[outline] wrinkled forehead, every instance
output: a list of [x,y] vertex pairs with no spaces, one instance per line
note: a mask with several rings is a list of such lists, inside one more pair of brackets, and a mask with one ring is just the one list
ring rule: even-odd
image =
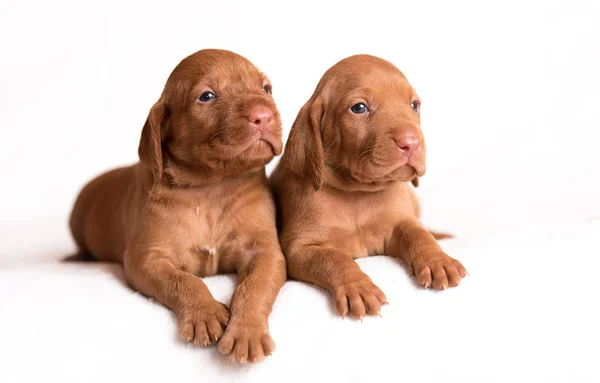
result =
[[190,56],[183,60],[173,71],[167,82],[165,90],[170,93],[172,88],[180,93],[183,91],[187,93],[191,92],[203,87],[212,89],[213,91],[224,90],[231,88],[254,88],[261,83],[266,81],[266,77],[249,61],[241,56],[230,52],[224,53],[220,52],[216,53],[215,52],[199,54]]
[[370,60],[355,60],[348,62],[342,62],[331,68],[323,77],[323,88],[325,92],[335,99],[362,98],[380,98],[384,97],[401,98],[411,98],[416,96],[415,91],[400,70],[386,61],[369,59]]
[[235,87],[256,87],[256,84],[263,82],[266,78],[254,65],[247,60],[223,60],[215,62],[211,65],[207,65],[204,71],[196,80],[197,83],[204,83],[208,86],[214,87],[219,89],[223,89]]

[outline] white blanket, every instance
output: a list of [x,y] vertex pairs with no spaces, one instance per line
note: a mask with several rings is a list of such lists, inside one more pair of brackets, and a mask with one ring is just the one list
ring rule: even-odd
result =
[[[321,289],[299,282],[287,282],[277,300],[270,318],[271,332],[278,348],[274,354],[258,365],[240,365],[229,361],[213,347],[204,349],[184,345],[177,339],[175,317],[169,310],[126,288],[121,267],[107,264],[63,264],[51,261],[28,264],[5,263],[0,272],[0,383],[48,381],[69,382],[381,382],[393,381],[416,382],[568,381],[573,382],[599,381],[600,375],[597,369],[600,317],[598,311],[598,270],[588,261],[600,254],[600,220],[591,218],[523,225],[511,231],[467,241],[457,239],[440,242],[448,253],[463,261],[470,273],[458,288],[440,292],[420,289],[408,275],[401,263],[388,257],[374,257],[359,260],[360,266],[388,296],[389,304],[382,311],[382,317],[367,318],[362,322],[347,318],[343,320],[335,313],[330,297]],[[219,276],[205,279],[216,299],[228,303],[235,286],[234,276]]]

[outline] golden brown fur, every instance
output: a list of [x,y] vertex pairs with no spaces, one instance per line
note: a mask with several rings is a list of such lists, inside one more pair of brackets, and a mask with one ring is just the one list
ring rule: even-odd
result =
[[[102,261],[123,262],[128,283],[135,289],[161,302],[177,315],[179,334],[182,340],[205,346],[219,341],[219,351],[239,361],[259,361],[275,349],[268,328],[268,317],[277,294],[285,279],[285,263],[276,234],[274,204],[268,188],[264,165],[282,150],[280,117],[271,95],[268,79],[243,57],[228,51],[204,50],[185,58],[170,75],[162,95],[151,110],[142,132],[139,149],[140,162],[132,166],[112,170],[91,181],[80,193],[71,215],[70,228],[79,249]],[[215,300],[200,277],[236,271],[239,282],[231,301],[231,315],[226,305]],[[217,97],[211,99],[207,92]]]
[[402,73],[388,61],[368,55],[357,55],[342,60],[324,74],[313,95],[300,111],[292,127],[284,154],[271,179],[277,203],[281,245],[286,259],[288,275],[292,278],[313,283],[329,290],[335,299],[337,311],[343,316],[348,314],[358,318],[379,313],[381,305],[386,303],[385,295],[359,267],[353,259],[376,254],[387,254],[404,260],[415,274],[419,285],[441,289],[458,285],[466,270],[460,263],[443,252],[432,235],[420,224],[418,202],[411,188],[425,172],[425,142],[421,131],[419,114],[420,100]]

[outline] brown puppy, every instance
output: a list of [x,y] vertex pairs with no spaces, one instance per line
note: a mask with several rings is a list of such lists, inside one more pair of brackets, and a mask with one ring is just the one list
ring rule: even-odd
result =
[[271,179],[277,203],[281,245],[285,255],[289,277],[313,283],[329,290],[335,298],[337,310],[343,317],[348,313],[356,318],[379,313],[381,305],[386,303],[386,297],[352,259],[377,254],[388,254],[406,261],[421,286],[442,289],[457,285],[467,272],[460,262],[446,255],[418,219],[419,207],[409,183],[418,184],[418,178],[425,174],[425,143],[420,129],[419,98],[402,73],[388,61],[368,55],[357,55],[342,60],[325,73],[311,98],[301,109],[292,127],[284,154]]
[[[282,152],[280,116],[271,95],[271,86],[267,78],[246,59],[232,52],[217,50],[202,50],[182,60],[169,77],[161,97],[152,108],[142,131],[139,149],[140,163],[113,170],[91,181],[80,193],[71,215],[70,228],[79,249],[102,261],[123,262],[128,283],[135,289],[161,302],[177,315],[179,334],[183,341],[205,346],[219,341],[219,351],[239,361],[259,361],[275,349],[268,328],[268,317],[277,294],[285,280],[285,263],[277,237],[274,205],[263,166]],[[215,300],[200,277],[237,271],[239,284],[231,299],[231,316],[226,306]]]

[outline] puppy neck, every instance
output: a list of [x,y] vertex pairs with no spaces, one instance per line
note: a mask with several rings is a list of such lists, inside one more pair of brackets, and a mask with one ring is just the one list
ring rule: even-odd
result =
[[206,187],[218,184],[244,182],[266,175],[265,174],[264,166],[257,166],[253,168],[243,170],[235,169],[228,171],[225,164],[216,168],[202,167],[187,168],[176,164],[172,162],[166,162],[162,176],[159,182],[164,186],[172,188],[199,188]]
[[249,163],[245,163],[238,161],[229,161],[217,159],[198,161],[181,160],[166,150],[163,153],[163,169],[160,181],[164,185],[178,188],[189,187],[200,187],[218,183],[228,179],[236,179],[251,178],[264,172],[265,163],[261,162]]

